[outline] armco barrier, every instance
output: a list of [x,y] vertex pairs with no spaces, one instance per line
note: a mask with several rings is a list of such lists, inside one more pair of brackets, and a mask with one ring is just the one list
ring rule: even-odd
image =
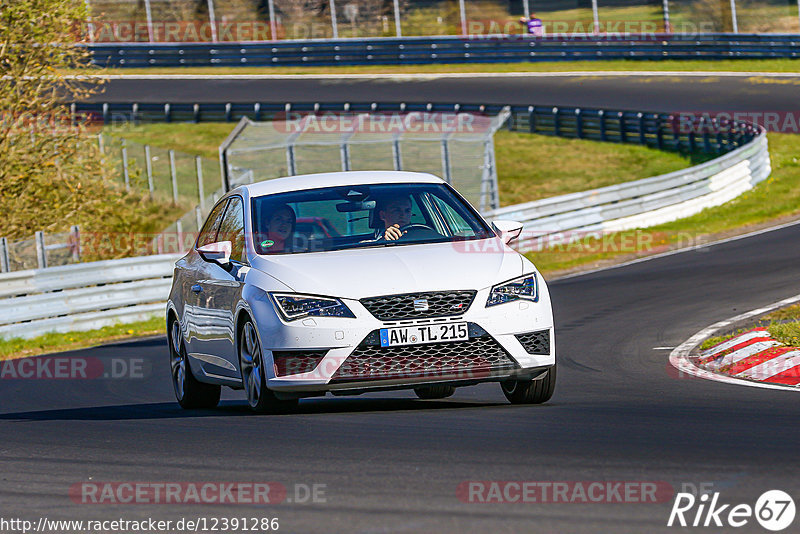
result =
[[[650,226],[688,216],[707,208],[727,202],[766,178],[771,173],[766,136],[763,132],[751,142],[714,160],[683,170],[634,182],[502,208],[484,214],[488,219],[511,219],[524,222],[525,230],[518,244],[520,251],[538,249],[536,240],[553,234],[574,231],[576,236]],[[162,314],[171,283],[174,263],[181,255],[158,255],[80,264],[10,273],[0,275],[0,306],[5,311],[0,321],[0,337],[33,337],[49,332],[67,332],[93,329],[119,322],[130,322]]]
[[[547,105],[530,106],[509,106],[512,114],[506,126],[513,130],[554,136],[647,145],[658,149],[718,154],[727,152],[751,141],[761,130],[757,127],[743,122],[719,121],[711,117],[681,117],[666,113],[562,107]],[[120,122],[237,122],[244,117],[257,121],[287,118],[287,113],[364,112],[464,112],[496,114],[508,106],[452,103],[340,102],[315,103],[311,102],[289,103],[254,102],[250,103],[115,103],[84,102],[72,104],[72,114],[88,116],[105,124]]]
[[800,54],[800,35],[788,34],[621,34],[594,35],[585,34],[561,35],[538,37],[524,35],[491,35],[355,39],[255,42],[195,43],[100,43],[89,45],[93,65],[131,68],[197,66],[274,66],[461,63],[625,59],[654,60],[668,59],[795,58]]
[[[591,232],[613,231],[648,226],[687,216],[728,201],[766,178],[770,172],[766,135],[761,128],[742,123],[728,123],[702,119],[690,125],[675,124],[676,117],[666,114],[536,106],[516,106],[507,124],[509,129],[550,135],[639,144],[671,150],[698,151],[721,155],[711,161],[677,172],[609,187],[502,208],[484,214],[491,219],[517,219],[526,224],[520,246],[522,250],[534,248],[537,236],[573,230]],[[157,255],[0,274],[0,304],[4,311],[0,324],[0,337],[32,337],[48,332],[62,332],[92,329],[119,322],[130,322],[163,313],[175,262],[180,255]],[[475,111],[496,114],[502,106],[430,104],[264,104],[249,104],[205,104],[141,106],[134,104],[75,104],[74,111],[94,113],[106,121],[118,114],[128,119],[195,120],[236,120],[245,115],[262,121],[285,111]]]
[[696,214],[706,208],[720,205],[736,197],[768,177],[771,171],[766,134],[762,133],[750,143],[711,161],[676,172],[627,183],[501,208],[483,214],[490,219],[508,219],[523,222],[526,227],[518,244],[518,250],[527,251],[541,248],[540,243],[553,242],[547,237],[559,234],[578,236],[653,226]]
[[68,332],[94,329],[120,322],[143,320],[155,315],[163,315],[171,283],[174,265],[181,255],[157,255],[116,260],[111,260],[0,274],[0,308],[4,309],[0,321],[0,338],[17,337],[30,338],[49,332]]

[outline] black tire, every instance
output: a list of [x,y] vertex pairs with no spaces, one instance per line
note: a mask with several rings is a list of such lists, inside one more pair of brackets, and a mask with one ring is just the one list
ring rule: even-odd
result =
[[277,398],[274,393],[267,387],[263,356],[258,336],[254,324],[249,319],[242,325],[239,335],[239,358],[242,377],[242,383],[251,410],[256,413],[289,413],[298,407],[298,399],[285,400]]
[[427,386],[415,388],[413,389],[418,398],[427,400],[448,398],[453,395],[456,389],[454,386],[444,385],[434,385],[432,386]]
[[540,404],[549,400],[554,393],[557,375],[555,364],[546,371],[545,377],[532,380],[512,380],[501,382],[501,387],[506,398],[513,404]]
[[168,341],[170,353],[170,365],[173,388],[178,402],[183,409],[211,409],[217,406],[220,400],[221,386],[199,382],[192,373],[185,346],[183,342],[179,322],[173,318],[169,324],[169,332]]

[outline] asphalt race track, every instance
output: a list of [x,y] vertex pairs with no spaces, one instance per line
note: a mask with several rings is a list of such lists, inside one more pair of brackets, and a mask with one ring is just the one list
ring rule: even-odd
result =
[[[160,519],[202,516],[278,516],[285,532],[665,532],[671,503],[491,504],[461,502],[455,494],[459,483],[476,480],[577,481],[665,481],[678,492],[683,484],[713,484],[726,503],[751,503],[766,490],[777,488],[798,496],[800,489],[800,465],[797,461],[799,398],[795,393],[743,387],[676,376],[667,363],[668,351],[653,348],[677,345],[705,325],[796,293],[800,269],[800,225],[736,241],[552,283],[560,366],[557,393],[547,405],[526,407],[509,406],[496,383],[464,388],[445,401],[422,401],[402,392],[302,401],[300,415],[250,416],[242,396],[231,392],[218,411],[183,412],[173,400],[165,339],[154,339],[81,351],[80,357],[143,359],[145,378],[121,380],[3,380],[0,399],[3,470],[0,497],[5,516],[78,518],[153,517]],[[71,485],[91,481],[277,481],[292,489],[295,484],[325,484],[325,503],[268,506],[134,505],[119,506],[74,504],[67,495]]]
[[582,107],[658,111],[724,112],[745,111],[797,111],[800,91],[800,77],[732,76],[544,76],[538,75],[482,77],[468,74],[454,77],[423,76],[419,77],[326,77],[254,79],[112,79],[105,87],[105,92],[94,97],[94,101],[109,102],[278,102],[449,102],[499,104],[578,106]]
[[[678,375],[668,364],[669,350],[706,325],[796,294],[800,275],[800,224],[734,241],[550,283],[556,320],[559,381],[554,398],[543,406],[510,406],[495,383],[460,389],[451,399],[423,402],[408,392],[378,393],[358,397],[303,400],[298,415],[251,416],[240,392],[227,392],[219,410],[187,412],[178,407],[171,388],[164,337],[96,348],[69,354],[105,362],[136,362],[142,369],[134,378],[81,380],[0,380],[0,507],[3,517],[82,519],[216,517],[279,517],[281,532],[406,533],[470,532],[515,533],[646,533],[679,530],[666,527],[674,492],[658,503],[469,503],[456,496],[459,484],[469,481],[661,481],[678,493],[686,484],[719,492],[722,503],[754,505],[759,494],[775,488],[800,496],[799,442],[800,397],[796,393],[728,385]],[[91,505],[74,503],[69,494],[74,484],[85,482],[279,482],[288,488],[291,501],[275,505]],[[573,93],[559,93],[556,81],[538,81],[523,95],[506,83],[485,93],[483,82],[463,83],[461,92],[446,93],[449,100],[569,104],[648,109],[673,108],[690,87],[660,103],[661,88],[654,94],[614,93],[619,80],[599,80],[610,87],[604,94],[587,84],[575,87]],[[258,100],[312,100],[316,82],[305,82],[304,90],[275,82],[182,82],[167,88],[155,85],[147,89],[152,99],[218,101],[244,99],[245,91],[257,90]],[[774,85],[768,102],[736,90],[741,81],[724,79],[728,93],[701,92],[695,104],[787,107],[795,86]],[[349,88],[325,81],[326,97],[333,100],[369,98],[370,81]],[[107,99],[127,100],[143,82],[111,82]],[[324,484],[324,499],[297,503],[296,486]],[[415,93],[420,101],[443,88],[436,86]],[[740,532],[765,532],[753,519]],[[404,89],[399,85],[381,99],[399,98]]]

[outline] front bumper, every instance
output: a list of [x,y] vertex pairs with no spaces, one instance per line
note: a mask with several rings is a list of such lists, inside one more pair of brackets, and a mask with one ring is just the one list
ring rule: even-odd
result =
[[[478,292],[472,305],[463,315],[432,319],[393,321],[379,321],[356,300],[342,299],[355,315],[356,319],[317,317],[288,322],[279,317],[270,301],[262,300],[253,309],[264,349],[268,387],[277,393],[309,395],[331,392],[335,394],[351,394],[369,391],[415,387],[430,384],[470,385],[482,382],[537,377],[555,363],[555,345],[551,307],[546,289],[538,302],[519,301],[486,308],[489,289]],[[468,322],[471,342],[449,342],[381,349],[376,334],[383,327],[437,325],[453,322]],[[319,355],[312,369],[286,375],[285,365],[274,366],[288,352]],[[548,341],[546,350],[518,334],[540,332]],[[403,353],[409,358],[405,365],[397,363],[405,361]]]

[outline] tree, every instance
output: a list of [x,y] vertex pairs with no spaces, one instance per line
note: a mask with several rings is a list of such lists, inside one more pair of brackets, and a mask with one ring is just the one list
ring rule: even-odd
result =
[[[136,232],[161,230],[154,226],[159,209],[145,198],[128,192],[114,181],[115,171],[100,153],[96,138],[88,135],[89,122],[84,118],[71,116],[67,102],[86,98],[99,90],[100,80],[85,76],[89,67],[89,52],[79,44],[82,33],[81,22],[86,20],[84,2],[76,0],[0,0],[0,181],[0,235],[13,239],[31,236],[35,230],[61,231],[76,223],[86,232]],[[111,256],[128,255],[130,251],[115,251]]]

